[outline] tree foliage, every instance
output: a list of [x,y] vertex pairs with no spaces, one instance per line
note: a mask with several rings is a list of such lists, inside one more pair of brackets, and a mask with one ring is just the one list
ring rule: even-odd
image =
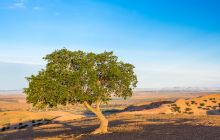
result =
[[27,78],[29,85],[28,87],[24,89],[24,93],[27,94],[27,101],[35,106],[40,107],[52,107],[56,106],[60,104],[65,105],[69,103],[73,104],[76,103],[82,103],[86,102],[91,105],[97,101],[106,102],[110,100],[112,96],[121,97],[125,99],[132,95],[132,89],[136,87],[137,81],[136,75],[134,73],[134,66],[128,63],[123,62],[118,60],[117,56],[113,55],[113,52],[105,52],[97,54],[91,52],[87,53],[82,51],[70,51],[64,48],[64,49],[54,51],[54,52],[45,56],[44,58],[47,62],[46,68],[39,71],[37,75],[32,75]]

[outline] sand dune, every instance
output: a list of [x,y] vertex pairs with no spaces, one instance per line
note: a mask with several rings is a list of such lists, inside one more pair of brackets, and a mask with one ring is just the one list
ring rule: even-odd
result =
[[131,107],[124,111],[127,111],[122,113],[125,114],[175,114],[202,115],[210,114],[211,115],[219,115],[220,113],[220,94],[211,94],[209,95],[201,96],[199,97],[186,99],[182,98],[177,100],[174,102],[169,102],[161,101],[145,104],[140,104]]

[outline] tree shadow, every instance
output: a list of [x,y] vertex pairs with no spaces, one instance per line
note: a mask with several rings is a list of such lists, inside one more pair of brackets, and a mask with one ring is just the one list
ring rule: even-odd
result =
[[213,110],[209,110],[207,111],[207,115],[220,115],[220,109],[217,109]]
[[[159,119],[150,119],[142,117],[139,119],[135,119],[131,118],[121,120],[117,119],[109,122],[109,129],[111,133],[100,135],[87,135],[79,137],[78,139],[87,140],[87,139],[98,140],[112,140],[116,139],[125,140],[143,140],[141,139],[150,140],[177,140],[175,139],[182,140],[214,140],[220,139],[220,126],[212,126],[194,125],[190,122],[195,122],[195,119],[180,118],[166,119],[163,118]],[[93,117],[88,118],[84,118],[76,120],[65,122],[55,121],[51,123],[52,127],[42,127],[45,125],[40,126],[23,128],[19,130],[5,133],[0,132],[0,139],[5,140],[11,140],[18,139],[27,140],[31,139],[40,138],[44,139],[50,137],[56,137],[62,139],[66,139],[71,138],[73,139],[82,134],[87,134],[91,132],[97,128],[99,124],[97,119]],[[149,124],[144,123],[149,121]],[[134,128],[140,128],[138,129],[132,129]]]
[[[117,109],[108,109],[106,110],[102,110],[102,113],[106,116],[107,116],[118,113],[123,112],[123,110]],[[83,112],[83,115],[87,117],[92,117],[97,116],[95,114],[90,111],[87,111],[87,110]]]
[[[1,131],[0,134],[0,140],[9,140],[20,139],[22,140],[39,138],[48,137],[52,137],[62,135],[73,135],[71,134],[78,135],[83,133],[87,133],[91,131],[93,130],[91,129],[95,129],[94,126],[84,124],[76,125],[71,125],[74,121],[65,122],[55,121],[50,120],[50,122],[48,123],[43,122],[39,120],[36,120],[36,123],[30,125],[30,121],[24,122],[20,122],[19,124],[11,125],[7,130],[7,126],[5,131]],[[45,127],[44,129],[44,125],[52,125],[52,127]],[[15,127],[16,127],[16,129],[12,129]],[[26,125],[29,124],[28,126]]]
[[139,111],[152,109],[157,108],[164,104],[174,103],[172,102],[174,101],[156,101],[158,102],[153,102],[149,104],[139,105],[141,106],[135,106],[133,105],[129,106],[122,111]]
[[[108,116],[114,114],[128,111],[130,112],[135,111],[139,111],[152,109],[157,108],[164,104],[167,104],[175,102],[173,101],[155,101],[157,102],[153,102],[149,104],[140,105],[140,106],[131,105],[127,107],[124,109],[111,109],[103,110],[102,113],[106,116]],[[90,111],[84,111],[84,114],[82,114],[88,117],[95,116],[95,114]]]
[[40,119],[28,121],[19,122],[19,123],[11,125],[10,123],[7,124],[0,128],[0,132],[8,131],[13,130],[20,130],[25,128],[38,126],[45,125],[50,123],[55,119],[60,117],[61,116],[56,116],[58,117],[55,117],[51,119]]
[[[115,131],[111,133],[103,134],[99,135],[87,136],[82,137],[80,140],[132,140],[219,140],[220,138],[220,127],[218,126],[209,126],[197,125],[183,124],[191,121],[195,121],[192,119],[175,119],[177,120],[172,123],[168,123],[164,124],[165,123],[151,124],[138,124],[142,122],[140,121],[132,121],[128,123],[136,123],[137,127],[141,127],[141,129],[132,129],[128,131],[121,131],[119,132]],[[121,124],[128,124],[122,121],[114,121],[110,123],[110,128],[113,127],[120,127]],[[159,119],[155,120],[155,119],[151,121],[161,122],[165,122],[164,121],[163,119]],[[129,126],[124,126],[127,127]]]

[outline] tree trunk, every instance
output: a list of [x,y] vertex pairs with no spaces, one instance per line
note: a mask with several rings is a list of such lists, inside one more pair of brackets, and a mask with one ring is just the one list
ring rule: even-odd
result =
[[100,125],[99,128],[98,128],[90,134],[95,134],[106,133],[108,132],[107,128],[108,130],[108,121],[102,113],[100,109],[100,107],[99,107],[101,102],[99,101],[97,101],[96,104],[96,108],[91,107],[91,105],[90,105],[86,102],[84,102],[84,106],[90,111],[91,111],[98,117],[100,121]]

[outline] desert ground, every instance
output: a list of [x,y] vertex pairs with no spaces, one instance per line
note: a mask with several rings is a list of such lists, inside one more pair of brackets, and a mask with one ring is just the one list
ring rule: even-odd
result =
[[99,123],[98,119],[90,112],[89,112],[81,105],[72,105],[62,106],[52,109],[37,110],[25,102],[25,97],[22,93],[14,94],[10,94],[0,93],[0,140],[10,140],[53,139],[71,139],[88,140],[92,139],[97,140],[119,140],[140,140],[144,139],[149,140],[198,140],[220,140],[220,107],[220,93],[202,92],[183,92],[177,91],[173,92],[163,91],[151,91],[153,92],[136,91],[132,97],[125,101],[115,97],[109,104],[101,106],[104,114],[106,115],[109,121],[109,133],[96,135],[88,134],[98,127]]

